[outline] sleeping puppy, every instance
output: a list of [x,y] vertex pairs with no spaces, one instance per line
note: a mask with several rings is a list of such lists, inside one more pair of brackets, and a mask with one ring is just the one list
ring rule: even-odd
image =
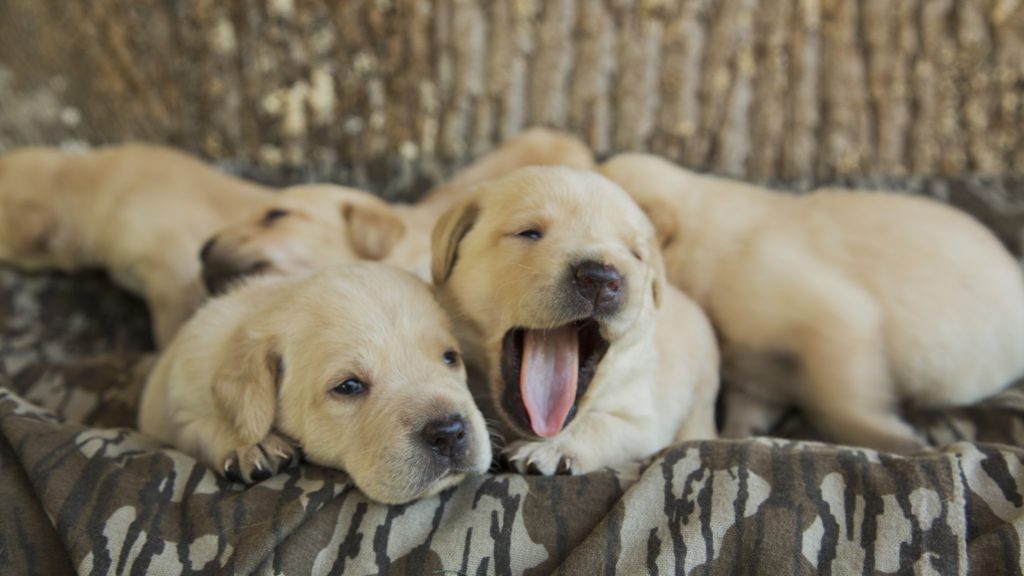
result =
[[434,231],[432,273],[441,300],[452,316],[467,359],[471,387],[484,406],[495,412],[516,440],[502,454],[519,472],[579,474],[645,457],[677,441],[715,437],[714,404],[718,384],[716,344],[709,323],[698,307],[664,282],[662,265],[652,226],[641,210],[614,184],[593,172],[551,167],[526,168],[487,183],[442,217]]
[[771,192],[751,185],[692,173],[651,155],[629,154],[615,157],[601,167],[601,172],[624,187],[652,218],[660,238],[670,281],[683,289],[708,311],[723,341],[723,377],[728,384],[725,434],[737,438],[768,429],[788,406],[799,405],[820,430],[838,441],[894,452],[911,452],[925,447],[897,412],[899,402],[910,402],[927,408],[968,404],[995,393],[1024,372],[1024,284],[1020,268],[990,232],[959,211],[925,199],[886,194],[824,190],[802,197]]
[[406,234],[405,224],[398,213],[382,200],[366,192],[333,184],[310,184],[285,188],[271,200],[248,210],[239,210],[241,216],[235,218],[206,240],[198,251],[202,269],[202,279],[209,294],[223,293],[239,279],[255,275],[303,275],[328,267],[360,260],[382,260]]
[[446,318],[427,285],[410,274],[381,264],[357,263],[298,278],[258,277],[207,303],[187,323],[158,361],[145,386],[140,411],[140,428],[190,454],[231,479],[252,483],[265,479],[303,456],[314,464],[346,470],[363,493],[383,503],[401,503],[435,493],[460,481],[468,473],[484,473],[492,460],[489,439],[483,420],[470,395],[457,347]]
[[[0,157],[0,260],[29,270],[56,269],[66,271],[95,267],[105,268],[116,283],[147,299],[153,323],[154,341],[162,348],[205,297],[199,278],[200,264],[197,256],[204,241],[214,232],[237,220],[240,214],[259,213],[268,228],[281,225],[275,222],[280,205],[309,204],[305,212],[315,212],[321,220],[335,219],[331,248],[332,262],[349,261],[358,257],[379,257],[401,224],[382,201],[356,190],[336,188],[334,193],[295,191],[276,196],[263,187],[218,172],[197,159],[169,148],[131,143],[77,155],[50,148],[23,148]],[[321,196],[332,196],[333,212]],[[284,253],[292,247],[287,244],[276,248]],[[373,228],[379,224],[385,229],[379,233]]]
[[255,273],[293,273],[330,265],[346,251],[344,242],[346,231],[360,258],[377,260],[383,258],[388,263],[413,272],[428,280],[430,275],[430,234],[438,218],[478,183],[501,176],[523,166],[546,164],[556,164],[590,169],[594,166],[592,153],[582,142],[570,135],[542,128],[533,128],[511,138],[458,173],[449,181],[433,189],[418,203],[385,205],[378,200],[379,210],[371,211],[372,205],[365,203],[361,221],[344,223],[328,216],[335,214],[330,208],[316,209],[315,187],[301,199],[312,204],[311,209],[303,210],[283,202],[272,212],[255,210],[216,234],[203,248],[203,276],[210,292],[219,292],[236,279]]

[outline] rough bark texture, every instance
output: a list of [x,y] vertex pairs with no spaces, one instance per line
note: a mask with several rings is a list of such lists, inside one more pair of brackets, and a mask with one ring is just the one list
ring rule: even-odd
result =
[[1018,0],[544,0],[95,0],[79,1],[0,0],[0,148],[32,143],[109,142],[136,138],[170,143],[223,161],[268,180],[335,179],[373,189],[390,198],[413,193],[524,126],[543,123],[579,133],[600,153],[639,148],[660,152],[690,167],[759,180],[815,182],[862,174],[959,176],[971,172],[1024,173],[1024,4]]

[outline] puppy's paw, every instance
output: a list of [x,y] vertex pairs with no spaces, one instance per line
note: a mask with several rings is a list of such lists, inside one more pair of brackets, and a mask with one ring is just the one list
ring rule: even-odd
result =
[[272,432],[259,443],[242,447],[229,453],[223,464],[223,474],[228,480],[249,485],[262,481],[298,463],[301,457],[299,448],[295,446],[278,434]]
[[510,468],[520,473],[535,475],[576,475],[582,473],[579,460],[556,443],[552,442],[534,442],[518,441],[511,444],[503,451],[502,458]]

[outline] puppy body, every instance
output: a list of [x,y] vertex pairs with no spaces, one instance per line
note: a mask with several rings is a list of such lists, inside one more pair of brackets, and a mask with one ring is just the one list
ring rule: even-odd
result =
[[240,209],[265,201],[268,194],[264,188],[217,172],[192,157],[161,147],[134,144],[101,149],[87,154],[73,154],[47,148],[26,148],[0,156],[0,260],[31,270],[54,269],[69,271],[92,267],[105,267],[117,283],[149,300],[157,343],[165,343],[204,296],[197,280],[200,265],[195,255],[202,241]]
[[488,183],[441,218],[434,232],[432,271],[441,299],[452,315],[465,351],[475,394],[499,417],[515,440],[505,449],[505,456],[521,471],[581,473],[647,456],[677,440],[714,437],[714,400],[717,390],[717,353],[710,325],[698,307],[679,292],[664,285],[662,268],[650,223],[622,191],[596,174],[563,168],[527,168]]
[[[492,457],[484,423],[470,396],[447,319],[425,284],[409,274],[384,265],[366,263],[328,269],[302,278],[263,277],[249,281],[207,303],[183,328],[160,359],[146,383],[140,413],[140,429],[194,455],[213,469],[254,482],[293,461],[299,448],[310,462],[346,470],[365,494],[384,503],[402,502],[434,493],[459,481],[466,473],[486,471]],[[350,395],[340,384],[356,380],[364,390]]]
[[669,280],[684,289],[709,312],[724,342],[724,370],[728,387],[726,435],[746,436],[773,423],[785,406],[799,404],[822,430],[840,441],[903,453],[923,446],[912,430],[895,412],[900,400],[931,407],[963,405],[993,394],[1024,372],[1024,283],[1020,268],[990,232],[957,210],[924,199],[888,194],[823,190],[804,197],[788,196],[737,182],[694,174],[652,156],[629,154],[611,159],[600,171],[623,186],[652,218],[662,242]]

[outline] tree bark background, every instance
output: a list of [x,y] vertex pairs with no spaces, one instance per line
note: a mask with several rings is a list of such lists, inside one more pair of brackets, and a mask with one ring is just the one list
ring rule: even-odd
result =
[[371,189],[389,198],[410,197],[525,126],[543,124],[575,132],[600,154],[637,149],[655,151],[692,168],[761,181],[814,183],[858,175],[914,176],[1011,175],[1024,173],[1024,2],[1017,0],[347,0],[0,0],[0,149],[27,144],[92,144],[141,139],[177,145],[267,181],[336,180]]

